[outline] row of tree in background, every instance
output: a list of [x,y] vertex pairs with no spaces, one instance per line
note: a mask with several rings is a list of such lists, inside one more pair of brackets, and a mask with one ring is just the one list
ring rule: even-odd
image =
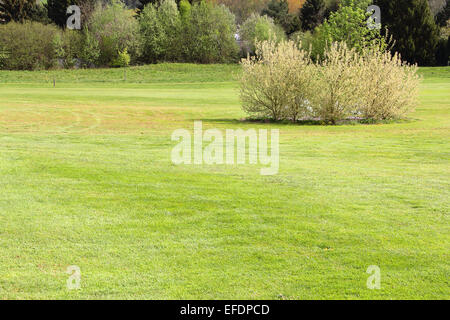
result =
[[[82,66],[120,66],[167,61],[206,63],[224,63],[237,61],[248,53],[254,54],[257,41],[271,40],[279,42],[288,38],[295,41],[311,53],[312,59],[322,59],[327,46],[334,42],[346,42],[349,47],[359,50],[369,45],[374,45],[397,52],[408,62],[423,65],[448,65],[450,48],[450,17],[449,0],[299,0],[294,1],[280,0],[122,0],[47,0],[45,4],[40,4],[33,0],[0,0],[0,69],[33,69],[54,67],[57,63],[65,67]],[[66,30],[67,8],[74,4],[81,8],[82,31]],[[367,29],[366,22],[369,16],[365,11],[370,4],[379,5],[382,13],[382,29]]]

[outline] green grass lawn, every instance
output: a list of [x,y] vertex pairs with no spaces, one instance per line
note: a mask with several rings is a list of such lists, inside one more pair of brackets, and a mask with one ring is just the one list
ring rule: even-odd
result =
[[[419,104],[408,120],[389,124],[367,125],[317,126],[239,122],[245,115],[240,108],[236,78],[240,66],[162,64],[128,69],[126,82],[123,69],[32,72],[0,72],[0,299],[138,299],[424,299],[450,298],[450,226],[449,222],[450,176],[450,68],[424,68],[419,71],[424,75]],[[174,166],[170,160],[172,130],[182,128],[193,130],[193,120],[202,120],[204,128],[280,129],[280,170],[276,176],[260,176],[259,166],[193,165]],[[71,265],[80,266],[82,274],[81,290],[68,290],[66,268]],[[381,268],[381,290],[370,290],[366,287],[367,269],[372,264]]]

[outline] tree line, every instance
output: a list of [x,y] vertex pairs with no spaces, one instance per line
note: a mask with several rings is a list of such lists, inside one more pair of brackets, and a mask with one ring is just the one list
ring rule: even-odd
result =
[[[449,1],[443,0],[290,0],[170,0],[47,0],[45,4],[32,0],[0,0],[0,68],[20,68],[20,62],[8,63],[12,59],[18,59],[17,36],[27,30],[25,42],[32,48],[41,49],[32,42],[49,41],[46,53],[36,52],[35,57],[44,55],[48,61],[58,61],[68,67],[78,64],[85,66],[120,66],[125,64],[153,63],[165,61],[212,63],[237,61],[248,54],[254,54],[256,42],[275,38],[279,40],[289,39],[300,41],[305,46],[312,47],[313,56],[323,54],[327,42],[344,40],[354,34],[364,30],[354,23],[354,16],[364,14],[367,7],[372,4],[380,6],[382,14],[382,35],[392,38],[391,52],[398,52],[404,60],[421,65],[448,65],[450,48],[450,16]],[[66,30],[67,8],[71,5],[78,5],[81,9],[82,30],[76,33]],[[39,61],[35,63],[26,63],[23,68],[37,68],[46,67],[52,63]],[[350,16],[338,19],[335,14],[344,7],[351,7]],[[45,29],[50,39],[43,40],[35,29]],[[235,38],[238,33],[240,42],[236,43]]]

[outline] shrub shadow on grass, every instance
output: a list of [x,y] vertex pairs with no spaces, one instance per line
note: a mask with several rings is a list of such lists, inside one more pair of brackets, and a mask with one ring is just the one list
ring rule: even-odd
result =
[[287,125],[285,126],[292,125],[307,125],[311,126],[316,125],[323,125],[327,124],[323,121],[315,120],[305,120],[294,122],[286,120],[261,119],[247,118],[241,119],[201,119],[201,121],[206,122],[216,123],[237,124],[272,124]]
[[332,123],[328,121],[317,119],[307,119],[294,121],[284,120],[262,119],[252,118],[244,118],[240,119],[201,119],[201,121],[206,122],[215,123],[238,124],[245,124],[249,123],[258,124],[274,124],[290,126],[328,126],[351,125],[372,125],[402,123],[410,123],[418,121],[417,119],[407,118],[408,119],[386,120],[382,120],[360,119],[346,119],[335,122],[337,123]]

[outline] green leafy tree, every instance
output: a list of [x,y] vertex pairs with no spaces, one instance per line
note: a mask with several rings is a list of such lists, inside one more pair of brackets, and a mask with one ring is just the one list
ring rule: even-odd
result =
[[244,51],[246,51],[249,53],[255,53],[256,49],[257,42],[267,41],[269,40],[278,43],[285,40],[286,36],[282,28],[274,23],[274,21],[271,17],[265,16],[261,16],[256,14],[252,14],[242,25],[240,29],[240,34],[241,40],[245,43],[246,47]]
[[138,14],[141,14],[144,9],[147,5],[156,5],[161,1],[159,0],[139,0],[136,4]]
[[284,31],[289,35],[299,30],[300,28],[300,21],[297,15],[289,13],[289,5],[287,0],[272,0],[268,3],[267,7],[262,10],[261,15],[266,15],[273,18],[275,23],[283,27]]
[[179,46],[181,24],[180,15],[174,0],[163,0],[159,6],[152,4],[145,6],[139,18],[140,31],[142,35],[144,44],[143,57],[146,62],[154,63],[160,61],[169,61],[176,60],[179,56],[180,44]]
[[5,69],[12,70],[30,70],[47,69],[53,67],[56,61],[57,55],[54,45],[54,38],[60,31],[56,26],[44,24],[32,21],[26,21],[22,23],[12,22],[0,26],[0,51],[6,52],[8,56],[3,62]]
[[347,6],[343,6],[336,12],[331,13],[330,17],[324,21],[324,23],[316,29],[313,42],[313,56],[318,56],[322,57],[327,47],[336,42],[345,42],[349,48],[355,48],[357,52],[361,52],[365,47],[376,47],[383,51],[387,48],[387,42],[381,34],[380,30],[376,28],[372,29],[367,27],[367,21],[370,15],[352,0],[349,0]]
[[313,30],[323,22],[325,18],[326,9],[325,0],[307,0],[301,9],[299,15],[301,22],[302,28],[304,31]]
[[83,34],[79,56],[83,67],[88,67],[95,66],[101,54],[100,50],[99,43],[92,33],[91,33],[86,26],[83,30]]
[[76,5],[80,6],[81,14],[81,25],[83,26],[87,24],[91,16],[99,2],[100,1],[106,1],[104,0],[76,0]]
[[235,14],[238,24],[242,24],[246,20],[254,13],[259,13],[266,7],[269,0],[214,0],[216,3],[225,5]]
[[381,9],[382,15],[382,24],[386,26],[395,41],[393,51],[399,52],[403,59],[411,63],[417,63],[420,65],[434,65],[436,49],[439,39],[439,31],[430,10],[427,0],[375,0],[374,4],[378,5]]
[[217,5],[203,1],[192,4],[191,10],[190,19],[184,23],[182,36],[183,42],[180,43],[184,49],[183,55],[185,60],[192,62],[207,63],[217,63],[232,62],[237,60],[239,48],[235,40],[235,35],[237,31],[236,18],[234,14],[226,7],[222,5]]
[[[149,5],[153,5],[157,7],[162,3],[162,0],[127,0],[136,4],[132,6],[137,8],[138,15],[139,14],[141,14],[145,7],[145,6]],[[191,4],[201,1],[199,0],[175,0],[176,4],[180,7],[180,3],[186,1],[184,2],[189,2],[187,3]]]
[[366,10],[373,2],[373,0],[340,0],[339,5],[340,7],[351,6],[357,7],[361,9]]
[[107,6],[98,5],[92,14],[88,24],[87,23],[88,30],[98,43],[100,51],[100,55],[96,64],[103,66],[111,66],[113,62],[118,56],[118,54],[126,49],[130,55],[133,62],[141,56],[141,35],[139,32],[139,23],[133,16],[133,12],[124,6],[124,4],[118,0],[113,0]]

